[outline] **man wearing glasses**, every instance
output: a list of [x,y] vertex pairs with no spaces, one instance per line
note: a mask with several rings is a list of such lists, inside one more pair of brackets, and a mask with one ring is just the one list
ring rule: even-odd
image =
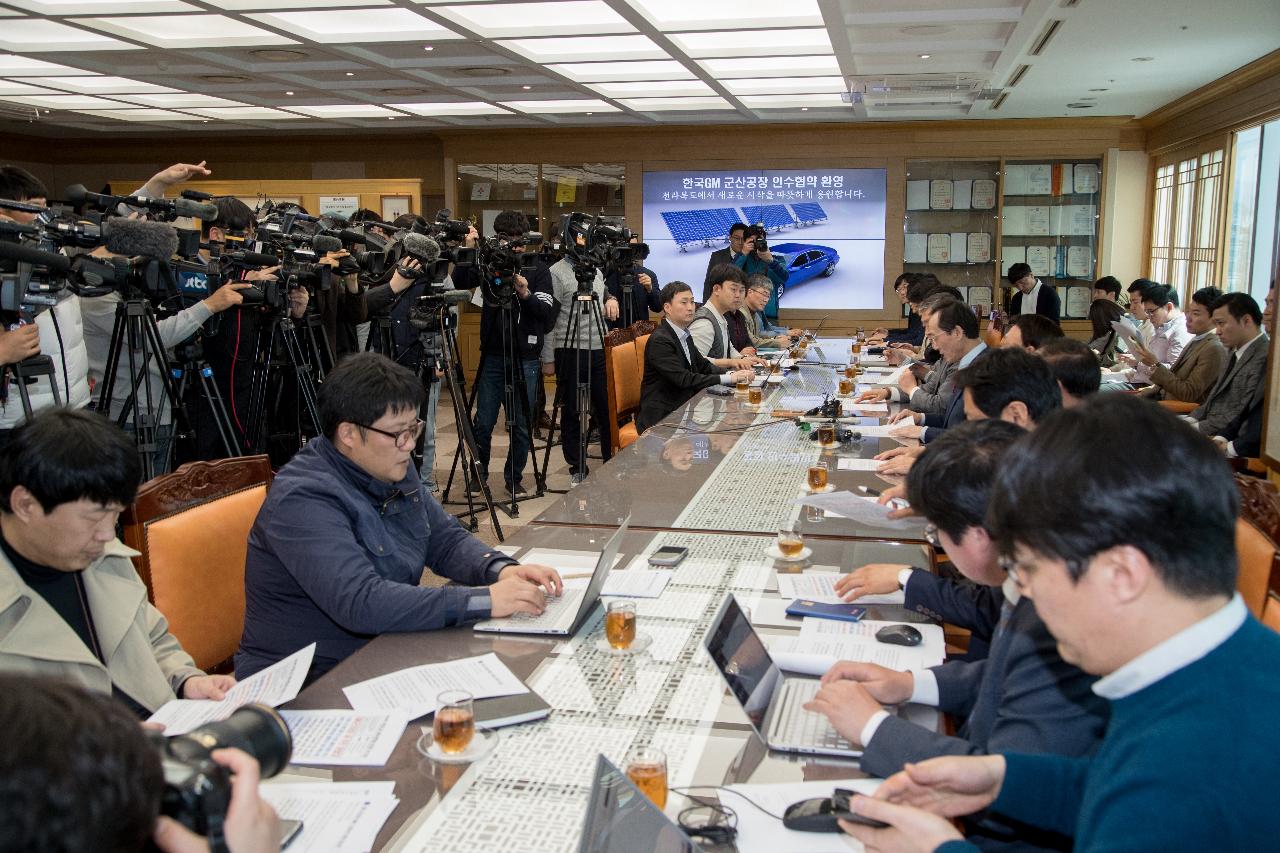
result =
[[[379,633],[428,630],[517,613],[541,614],[548,594],[559,595],[563,586],[554,568],[520,564],[473,537],[422,488],[410,457],[424,426],[418,415],[424,391],[415,373],[377,353],[362,353],[345,359],[327,378],[318,398],[323,434],[307,444],[277,475],[247,541],[245,625],[235,667],[243,678],[314,642],[318,644],[307,682],[319,677]],[[419,586],[425,567],[457,584],[445,587]]]

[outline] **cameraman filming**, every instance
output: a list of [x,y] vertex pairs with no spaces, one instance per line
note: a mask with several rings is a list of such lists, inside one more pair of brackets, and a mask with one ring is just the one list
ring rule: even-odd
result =
[[[606,289],[618,302],[621,316],[608,324],[610,329],[623,328],[638,321],[650,319],[650,313],[662,313],[662,300],[657,274],[642,264],[649,254],[649,246],[641,242],[638,235],[631,235],[629,242],[635,256],[626,269],[612,267],[605,279]],[[626,275],[631,275],[631,282],[623,280]]]
[[[514,274],[514,295],[505,308],[484,298],[481,319],[481,363],[475,382],[475,410],[473,430],[480,463],[486,478],[491,454],[491,437],[501,403],[512,425],[508,458],[504,468],[506,490],[513,495],[525,493],[521,479],[530,448],[530,412],[534,409],[537,389],[541,384],[539,361],[544,335],[554,326],[559,308],[552,294],[552,279],[550,268],[540,261],[534,261],[534,270],[528,279],[520,271]],[[530,229],[527,218],[519,211],[505,210],[494,219],[494,234],[516,254],[526,247]],[[517,370],[523,379],[523,398],[516,382]],[[504,340],[517,358],[513,361],[504,349]],[[504,394],[509,382],[514,393],[510,401]],[[505,333],[502,327],[505,316],[510,324]],[[454,284],[464,288],[471,285],[460,280]],[[479,483],[472,483],[473,488],[479,492]]]
[[766,275],[773,285],[773,290],[761,313],[768,320],[776,324],[779,308],[779,300],[788,277],[785,265],[768,250],[765,227],[761,224],[748,227],[745,233],[742,253],[735,258],[733,262],[748,277],[758,274]]
[[[208,853],[208,842],[173,819],[159,814],[165,787],[161,755],[142,727],[117,703],[54,678],[0,673],[0,729],[6,733],[6,748],[0,751],[0,851],[65,851],[71,853],[93,850],[123,853],[148,850],[148,840],[165,853]],[[280,825],[274,810],[260,798],[258,761],[238,749],[214,750],[212,760],[231,770],[231,798],[222,829],[231,853],[272,853],[279,850]]]

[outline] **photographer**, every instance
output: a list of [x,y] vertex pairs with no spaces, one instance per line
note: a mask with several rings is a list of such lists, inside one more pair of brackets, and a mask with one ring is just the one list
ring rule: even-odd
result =
[[[606,289],[618,301],[620,314],[619,318],[608,323],[609,329],[624,328],[638,321],[650,319],[650,313],[662,313],[661,292],[657,275],[643,264],[649,253],[649,247],[641,242],[638,235],[631,235],[629,242],[634,255],[626,268],[612,267],[605,278]],[[632,282],[623,281],[626,275],[631,275]],[[627,290],[630,284],[629,302]]]
[[[207,842],[169,817],[159,816],[165,785],[160,753],[142,727],[116,702],[53,678],[0,673],[0,729],[6,733],[6,748],[0,751],[0,851],[107,851],[119,853],[148,850],[148,840],[165,853],[195,853],[210,850]],[[279,850],[279,821],[274,810],[260,798],[258,761],[238,749],[214,750],[213,760],[232,771],[232,792],[223,828],[228,847],[234,853],[268,853]]]
[[[581,429],[577,389],[580,384],[589,382],[590,407],[599,431],[602,458],[607,463],[612,454],[608,425],[610,416],[606,390],[603,345],[603,330],[599,329],[591,312],[583,314],[578,299],[579,287],[572,253],[587,251],[587,236],[579,233],[565,233],[565,241],[573,241],[569,254],[550,267],[553,284],[553,296],[559,307],[554,326],[544,343],[542,358],[544,375],[555,375],[562,408],[562,451],[569,468],[572,486],[580,483],[588,472],[587,460],[581,457]],[[603,277],[597,269],[589,290],[593,299],[600,301],[602,319],[607,322],[617,320],[619,313],[619,300],[606,291]],[[570,321],[576,312],[578,316],[575,340],[569,340]]]
[[[504,479],[508,493],[515,495],[525,492],[521,480],[530,445],[529,413],[535,405],[536,391],[541,384],[539,361],[544,336],[554,325],[559,308],[552,294],[551,269],[536,260],[534,271],[528,279],[518,271],[514,276],[514,295],[506,309],[485,299],[481,319],[481,363],[475,382],[475,410],[473,430],[481,466],[486,476],[491,452],[491,438],[500,403],[506,410],[509,404],[503,390],[508,382],[512,383],[514,404],[506,413],[512,424],[509,455],[504,468]],[[529,225],[524,213],[507,209],[498,215],[494,222],[495,235],[517,254],[526,247]],[[515,382],[516,370],[523,378],[525,396],[521,398]],[[517,357],[513,362],[504,350],[504,339]],[[510,325],[504,335],[504,317],[509,317]]]
[[765,228],[761,225],[749,226],[745,233],[742,251],[732,262],[749,277],[758,274],[766,274],[774,286],[772,292],[761,313],[771,322],[776,322],[779,308],[779,300],[785,286],[788,275],[784,264],[767,249]]
[[[11,316],[3,318],[4,329],[0,331],[0,365],[12,365],[34,355],[43,354],[50,357],[54,370],[53,378],[62,404],[70,408],[84,408],[90,401],[87,352],[85,347],[79,298],[73,295],[62,299],[55,306],[36,315],[34,322]],[[23,169],[13,166],[0,166],[0,198],[43,206],[47,203],[48,191],[35,176]],[[0,445],[7,439],[9,434],[25,417],[18,388],[14,387],[11,369],[5,367],[0,383]],[[49,383],[41,379],[26,386],[33,414],[54,405],[54,391]],[[0,208],[0,217],[24,225],[34,222],[37,214]]]
[[48,674],[103,694],[111,694],[142,718],[176,697],[219,700],[235,682],[231,676],[203,674],[169,631],[164,616],[147,601],[147,591],[129,558],[138,554],[115,539],[117,516],[136,496],[141,466],[136,450],[122,432],[97,414],[55,408],[16,428],[0,457],[0,670]]

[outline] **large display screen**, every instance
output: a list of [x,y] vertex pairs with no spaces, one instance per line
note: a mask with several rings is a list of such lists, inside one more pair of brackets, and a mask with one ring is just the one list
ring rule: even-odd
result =
[[807,309],[879,309],[883,308],[884,256],[887,172],[883,169],[785,169],[781,170],[645,172],[643,186],[643,234],[651,252],[646,264],[665,282],[679,279],[690,284],[700,299],[712,252],[727,248],[729,228],[736,222],[765,225],[770,251],[785,264],[786,280],[779,298],[780,308]]

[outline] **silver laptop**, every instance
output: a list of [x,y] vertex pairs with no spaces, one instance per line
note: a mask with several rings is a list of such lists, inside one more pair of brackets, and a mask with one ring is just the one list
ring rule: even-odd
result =
[[598,758],[587,814],[584,821],[578,853],[696,853],[699,849],[689,837],[659,809],[616,767],[601,754]]
[[839,734],[823,715],[805,710],[802,706],[819,691],[820,680],[808,678],[785,678],[733,596],[729,595],[722,604],[704,640],[704,646],[759,737],[771,749],[790,752],[856,757],[862,753]]
[[481,632],[511,633],[559,636],[571,636],[578,630],[594,609],[618,552],[621,541],[628,528],[629,516],[607,542],[599,557],[589,582],[585,587],[566,588],[559,598],[548,597],[543,613],[536,616],[520,613],[504,618],[486,620],[476,624],[474,631]]

